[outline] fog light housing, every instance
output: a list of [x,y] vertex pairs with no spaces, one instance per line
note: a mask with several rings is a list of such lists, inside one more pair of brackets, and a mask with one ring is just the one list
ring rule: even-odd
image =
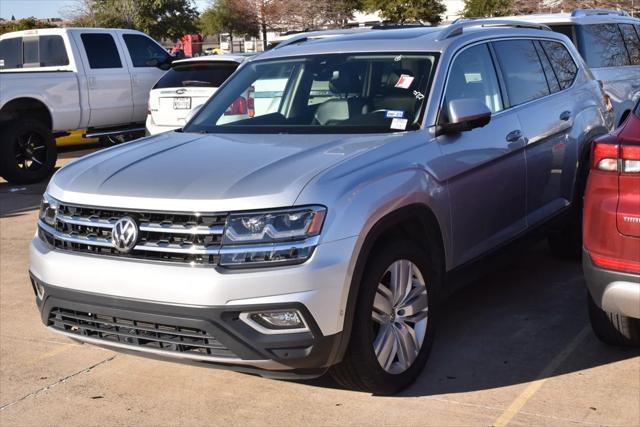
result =
[[298,310],[292,309],[286,310],[275,310],[246,313],[242,313],[239,318],[252,327],[260,332],[268,334],[279,333],[298,332],[309,331],[302,315]]

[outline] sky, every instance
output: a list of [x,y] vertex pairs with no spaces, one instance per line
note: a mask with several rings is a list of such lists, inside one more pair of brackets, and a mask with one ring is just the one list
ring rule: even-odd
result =
[[[0,17],[6,19],[10,19],[13,14],[17,19],[33,16],[37,18],[55,18],[53,17],[63,18],[65,14],[65,10],[77,4],[76,0],[0,0]],[[199,11],[204,10],[209,3],[209,0],[194,0]]]

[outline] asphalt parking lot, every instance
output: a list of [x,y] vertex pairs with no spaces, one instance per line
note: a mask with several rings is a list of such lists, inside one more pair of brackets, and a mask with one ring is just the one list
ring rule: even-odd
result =
[[[555,260],[542,242],[523,251],[514,263],[506,265],[453,296],[443,308],[438,335],[428,365],[412,387],[396,397],[382,397],[339,389],[331,380],[323,378],[305,382],[277,381],[244,374],[151,360],[79,344],[45,330],[40,321],[27,275],[28,244],[34,232],[38,206],[45,184],[15,187],[0,180],[0,426],[45,425],[194,425],[555,425],[640,425],[640,351],[610,347],[599,342],[590,331],[587,315],[585,289],[580,264]],[[73,151],[62,154],[60,164],[87,151]]]

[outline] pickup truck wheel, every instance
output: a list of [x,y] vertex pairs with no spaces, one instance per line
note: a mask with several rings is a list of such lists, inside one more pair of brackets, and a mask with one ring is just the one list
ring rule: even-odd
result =
[[416,379],[426,362],[432,344],[434,327],[433,317],[434,293],[439,275],[433,269],[428,254],[421,248],[409,241],[401,241],[381,248],[369,261],[361,283],[350,341],[342,362],[331,369],[331,374],[338,383],[347,388],[382,394],[393,394],[408,386]]
[[622,346],[640,347],[640,319],[637,319],[625,316],[607,312],[597,306],[591,295],[588,292],[588,308],[591,325],[596,336],[602,341],[608,344]]
[[17,184],[29,184],[39,182],[51,175],[54,169],[57,158],[57,151],[54,138],[50,130],[39,121],[31,119],[22,119],[3,124],[0,134],[0,173],[7,181]]

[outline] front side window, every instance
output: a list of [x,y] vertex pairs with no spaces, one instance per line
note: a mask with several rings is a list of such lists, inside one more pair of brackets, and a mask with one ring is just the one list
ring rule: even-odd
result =
[[171,69],[166,72],[155,85],[154,89],[194,86],[205,87],[212,87],[217,88],[236,70],[239,64],[235,62],[206,62],[191,62],[173,65]]
[[629,65],[629,58],[625,48],[621,32],[616,24],[591,24],[589,25],[582,25],[577,27],[578,42],[579,50],[581,54],[591,68],[613,67]]
[[394,132],[418,129],[428,94],[428,88],[436,59],[436,54],[330,54],[250,62],[242,67],[212,99],[186,128],[186,132],[261,133],[351,133]]
[[624,40],[628,53],[630,57],[630,63],[633,65],[640,65],[640,39],[639,35],[633,25],[629,24],[620,24],[619,27],[623,35]]
[[110,34],[100,33],[83,33],[81,37],[88,60],[90,68],[97,69],[122,68],[122,65],[119,53],[114,40]]
[[123,37],[134,67],[155,67],[159,64],[166,63],[169,58],[169,54],[165,50],[152,40],[145,36],[133,34],[124,34]]
[[539,57],[531,40],[510,40],[508,41],[493,42],[493,44],[505,81],[508,96],[511,106],[515,106],[547,95],[550,93]]
[[570,53],[562,43],[550,41],[541,41],[540,43],[547,57],[550,61],[553,69],[558,79],[561,88],[564,89],[571,86],[577,74],[577,67]]
[[449,102],[459,99],[476,99],[484,103],[494,113],[503,110],[503,105],[495,68],[487,45],[481,44],[464,50],[457,56],[452,64],[447,83],[442,114],[444,123],[448,121],[448,108]]

